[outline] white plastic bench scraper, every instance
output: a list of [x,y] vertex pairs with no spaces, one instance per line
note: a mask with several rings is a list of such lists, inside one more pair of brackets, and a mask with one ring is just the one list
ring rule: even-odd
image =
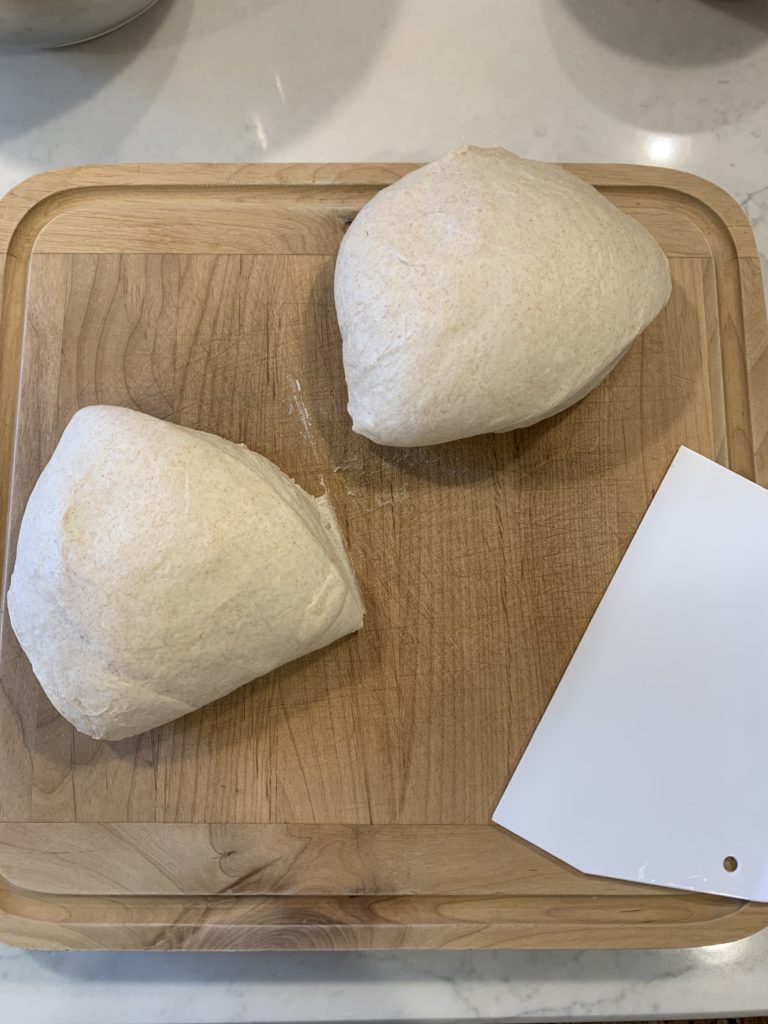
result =
[[768,902],[768,491],[683,447],[676,456],[616,572],[494,814],[498,824],[584,872],[626,880]]

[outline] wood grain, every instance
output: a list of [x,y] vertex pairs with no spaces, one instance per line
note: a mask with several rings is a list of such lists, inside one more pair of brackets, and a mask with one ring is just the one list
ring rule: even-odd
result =
[[528,430],[418,450],[384,449],[350,433],[332,292],[334,251],[357,208],[409,168],[402,165],[190,166],[76,168],[31,179],[0,204],[3,301],[0,316],[0,473],[8,566],[27,495],[75,409],[96,402],[124,405],[242,442],[268,456],[313,494],[328,489],[360,577],[368,611],[364,630],[173,724],[119,744],[100,743],[78,735],[48,704],[4,619],[0,656],[0,873],[0,934],[13,941],[85,947],[276,948],[283,946],[613,946],[682,945],[738,938],[768,923],[762,908],[585,877],[489,825],[490,813],[675,451],[682,443],[764,482],[768,417],[765,313],[753,240],[734,202],[702,180],[654,168],[571,167],[653,231],[671,258],[674,288],[670,304],[603,385],[576,407]]

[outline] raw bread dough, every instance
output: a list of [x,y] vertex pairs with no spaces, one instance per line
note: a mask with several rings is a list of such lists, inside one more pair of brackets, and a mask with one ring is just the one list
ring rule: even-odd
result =
[[501,432],[534,423],[577,402],[605,377],[635,338],[667,302],[671,287],[667,259],[648,231],[579,179],[554,165],[522,159],[501,148],[462,147],[409,174],[374,197],[359,213],[343,240],[336,265],[335,294],[354,431],[382,444],[408,446],[434,444],[486,432]]
[[364,607],[329,500],[311,497],[262,456],[216,436],[171,424],[124,408],[94,405],[75,414],[34,488],[23,517],[8,602],[11,624],[51,702],[77,729],[93,737],[115,740],[152,728],[194,710],[286,662],[317,649],[361,627]]

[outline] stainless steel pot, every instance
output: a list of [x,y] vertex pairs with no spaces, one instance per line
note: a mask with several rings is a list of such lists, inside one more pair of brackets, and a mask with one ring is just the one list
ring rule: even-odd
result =
[[0,45],[11,46],[50,47],[69,45],[110,32],[138,16],[154,4],[158,0],[0,0]]

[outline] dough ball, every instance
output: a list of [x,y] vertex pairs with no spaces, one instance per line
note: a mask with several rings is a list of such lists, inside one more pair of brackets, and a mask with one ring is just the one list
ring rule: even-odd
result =
[[343,240],[336,265],[335,294],[353,430],[381,444],[407,446],[435,444],[487,432],[502,432],[532,424],[579,401],[608,374],[632,341],[650,323],[668,300],[671,287],[667,260],[650,233],[584,182],[557,166],[523,159],[505,150],[462,147],[409,174],[374,197],[358,214]]
[[122,408],[94,405],[75,414],[33,490],[24,514],[8,600],[11,624],[51,702],[77,729],[93,737],[115,740],[150,729],[196,709],[283,664],[361,628],[364,608],[329,500],[309,496],[265,458],[226,440]]

